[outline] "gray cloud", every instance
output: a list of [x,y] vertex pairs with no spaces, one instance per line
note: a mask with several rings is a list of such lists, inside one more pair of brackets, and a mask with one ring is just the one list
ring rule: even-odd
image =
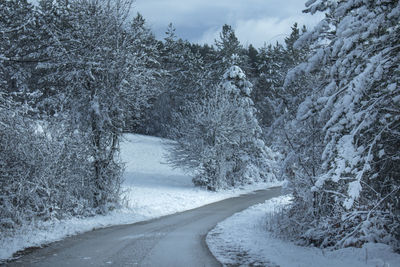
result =
[[[259,47],[266,43],[274,43],[278,41],[282,42],[285,36],[289,34],[291,26],[297,21],[300,25],[305,25],[311,27],[321,20],[322,15],[316,15],[312,16],[301,12],[304,8],[305,0],[136,0],[133,12],[139,12],[143,15],[158,38],[163,38],[168,24],[173,23],[179,37],[185,39],[195,42],[213,44],[215,39],[218,38],[220,32],[223,24],[229,24],[234,28],[239,39],[245,45],[252,44]],[[38,0],[27,0],[36,4]]]
[[137,11],[142,13],[159,38],[164,37],[164,33],[168,24],[172,22],[176,28],[178,36],[191,41],[203,43],[213,43],[214,39],[217,38],[223,24],[227,23],[233,26],[241,42],[246,45],[251,43],[257,46],[262,46],[264,42],[269,43],[283,40],[284,36],[290,32],[290,27],[296,22],[310,27],[316,24],[321,18],[321,16],[311,16],[301,12],[304,7],[304,1],[298,0],[167,0],[136,0],[135,6]]

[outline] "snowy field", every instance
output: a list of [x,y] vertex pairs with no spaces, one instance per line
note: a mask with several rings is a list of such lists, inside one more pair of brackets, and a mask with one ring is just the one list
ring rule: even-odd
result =
[[282,196],[251,207],[239,213],[237,213],[220,223],[207,235],[206,241],[210,249],[216,258],[225,265],[244,266],[265,266],[298,267],[340,267],[344,266],[355,267],[373,266],[390,267],[400,266],[400,254],[393,253],[390,247],[382,244],[367,244],[362,248],[347,248],[334,251],[308,247],[301,247],[289,242],[272,237],[270,233],[266,231],[265,221],[269,215],[284,205],[289,203],[290,197],[286,196]]
[[124,208],[112,212],[105,216],[97,216],[83,219],[73,218],[59,221],[35,222],[24,226],[11,236],[1,233],[0,238],[0,260],[10,258],[15,252],[28,247],[39,247],[47,243],[63,239],[68,236],[99,228],[121,224],[127,224],[150,219],[191,209],[224,199],[267,187],[274,184],[259,184],[240,189],[218,192],[210,192],[193,186],[190,175],[186,174],[181,170],[173,169],[165,163],[165,148],[161,139],[152,137],[137,135],[126,135],[121,145],[121,159],[126,162],[125,179],[123,186],[124,194],[127,203]]

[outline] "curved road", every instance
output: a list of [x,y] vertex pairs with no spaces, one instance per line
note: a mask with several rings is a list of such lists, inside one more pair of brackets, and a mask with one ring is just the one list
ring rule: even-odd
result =
[[35,250],[13,262],[9,262],[6,266],[141,266],[153,266],[174,267],[187,266],[191,267],[200,266],[221,266],[208,249],[205,242],[205,236],[217,223],[234,214],[250,206],[280,195],[280,186],[225,200],[188,211],[148,221],[128,225],[116,226],[97,230],[71,237],[51,244],[47,247]]

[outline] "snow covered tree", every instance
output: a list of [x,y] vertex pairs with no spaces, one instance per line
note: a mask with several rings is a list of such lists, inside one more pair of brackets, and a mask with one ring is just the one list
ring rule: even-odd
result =
[[[399,248],[400,219],[399,212],[400,188],[399,183],[399,152],[400,142],[398,131],[400,126],[399,107],[400,92],[399,81],[399,29],[400,1],[344,1],[314,0],[307,3],[309,12],[324,11],[327,15],[314,30],[303,35],[296,45],[310,44],[317,48],[306,64],[301,64],[292,71],[288,80],[306,73],[318,73],[319,77],[314,83],[314,89],[299,111],[305,117],[313,115],[317,123],[322,123],[324,137],[321,172],[316,178],[312,186],[305,184],[300,190],[307,192],[311,199],[297,199],[288,213],[293,236],[322,247],[330,246],[338,248],[348,246],[360,246],[366,242],[383,242]],[[311,216],[304,217],[305,210],[310,210]],[[312,205],[316,200],[319,205]]]
[[2,93],[6,93],[16,101],[24,103],[35,104],[40,94],[32,84],[34,79],[35,68],[40,61],[40,51],[45,48],[38,38],[37,34],[40,28],[40,17],[35,7],[26,1],[9,0],[0,2],[0,32],[1,36],[0,43],[0,76],[2,89]]
[[275,179],[273,163],[275,159],[273,153],[268,149],[260,138],[261,130],[255,117],[255,111],[253,103],[250,98],[251,86],[242,70],[236,66],[232,66],[225,73],[222,79],[215,88],[215,98],[206,99],[201,103],[193,106],[190,115],[181,119],[181,124],[176,130],[177,143],[171,143],[171,149],[170,162],[176,166],[185,166],[189,168],[194,168],[199,172],[193,180],[196,185],[205,186],[209,189],[214,190],[227,187],[233,187],[244,184]]
[[219,63],[223,63],[225,69],[234,63],[238,63],[236,62],[232,62],[232,56],[235,55],[239,56],[242,52],[243,48],[238,39],[234,31],[230,25],[225,24],[222,28],[222,32],[220,34],[219,39],[215,40],[215,44],[217,48],[219,57]]
[[247,55],[249,62],[249,69],[251,72],[252,76],[256,77],[258,73],[258,50],[251,44],[250,44],[247,49]]
[[267,180],[272,180],[274,177],[272,162],[272,151],[267,148],[261,138],[262,131],[255,116],[256,110],[253,102],[250,97],[252,87],[251,83],[247,80],[243,71],[237,66],[232,66],[226,71],[220,84],[220,89],[223,94],[227,94],[227,99],[237,110],[237,128],[242,130],[237,131],[233,139],[234,143],[231,147],[231,155],[227,156],[232,163],[232,168],[227,174],[227,178],[230,184],[234,186],[238,183],[241,184],[254,181]]
[[[293,44],[301,35],[300,30],[295,22],[292,28],[292,32],[285,40],[285,44],[276,43],[275,45],[270,45],[261,47],[257,57],[257,68],[259,75],[255,80],[254,90],[252,96],[258,111],[258,117],[262,128],[267,139],[273,142],[272,135],[277,137],[282,135],[274,130],[282,129],[287,121],[295,117],[299,103],[303,100],[308,89],[301,86],[284,86],[285,78],[290,69],[303,62],[309,53],[308,49],[302,48],[295,48]],[[302,32],[303,34],[306,30],[304,26]],[[300,80],[295,81],[299,84]],[[308,78],[304,77],[303,80]]]
[[130,28],[128,32],[129,46],[129,54],[133,54],[138,59],[133,59],[137,64],[134,76],[136,78],[131,80],[131,84],[132,90],[128,89],[128,91],[135,91],[135,97],[129,97],[127,121],[126,120],[125,130],[131,132],[136,133],[140,132],[145,133],[155,134],[155,131],[150,129],[154,127],[152,114],[148,114],[153,111],[153,105],[157,98],[163,91],[162,81],[163,73],[160,57],[159,41],[156,40],[154,35],[151,31],[142,15],[138,13],[133,19],[130,24]]
[[[247,55],[247,51],[243,47],[239,41],[233,29],[230,25],[223,25],[221,33],[219,34],[219,38],[215,40],[215,46],[216,48],[213,54],[212,61],[207,63],[206,68],[208,71],[208,81],[210,82],[209,87],[211,88],[213,84],[217,84],[220,80],[221,76],[223,76],[226,70],[232,66],[232,65],[236,65],[245,70],[251,70],[250,61]],[[213,91],[207,93],[212,97]]]
[[44,51],[52,45],[40,37],[47,36],[47,27],[39,11],[33,6],[24,1],[1,1],[0,6],[0,29],[2,37],[0,41],[0,186],[0,229],[12,229],[33,219],[46,220],[54,217],[59,218],[68,215],[81,215],[90,213],[91,207],[84,202],[86,192],[85,181],[89,176],[85,164],[88,160],[86,152],[87,148],[75,134],[66,130],[60,116],[51,118],[45,115],[40,104],[43,99],[45,89],[40,87],[39,79],[40,75],[39,65],[44,64],[48,61]]
[[55,45],[46,51],[51,60],[40,67],[48,74],[43,79],[44,83],[55,90],[62,101],[58,109],[67,115],[65,123],[72,131],[76,130],[88,149],[88,158],[91,162],[90,167],[92,178],[88,186],[88,192],[92,193],[91,205],[98,208],[99,213],[110,203],[117,202],[119,195],[119,186],[122,168],[117,159],[119,137],[123,131],[127,120],[132,118],[132,112],[137,112],[143,106],[150,94],[146,85],[150,82],[154,73],[148,65],[153,63],[147,56],[146,51],[138,46],[138,40],[140,25],[133,24],[130,28],[127,21],[132,1],[128,0],[114,1],[100,0],[52,1],[42,0],[41,5],[42,11],[52,34],[50,41]]
[[277,43],[275,46],[270,45],[261,47],[257,56],[258,62],[257,69],[259,74],[254,83],[254,89],[252,93],[252,97],[258,112],[258,118],[262,127],[263,127],[264,131],[268,130],[275,118],[275,112],[278,108],[275,106],[280,105],[275,102],[279,102],[279,93],[282,89],[285,74],[285,70],[283,66],[285,51],[283,46]]
[[199,54],[194,54],[191,50],[191,46],[189,42],[178,39],[175,33],[175,29],[171,23],[166,32],[166,36],[160,50],[161,78],[161,93],[155,99],[152,108],[148,110],[149,114],[149,127],[152,127],[153,134],[156,134],[165,137],[169,136],[169,129],[174,126],[177,113],[185,113],[188,106],[197,101],[201,95],[201,85],[205,74],[202,61]]

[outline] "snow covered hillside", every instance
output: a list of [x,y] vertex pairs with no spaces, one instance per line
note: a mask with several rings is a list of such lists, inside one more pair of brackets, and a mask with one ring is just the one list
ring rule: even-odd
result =
[[393,267],[400,266],[400,255],[393,252],[390,246],[382,244],[377,244],[367,243],[361,248],[350,247],[333,251],[310,247],[301,247],[296,245],[291,242],[276,238],[266,231],[266,221],[270,215],[291,201],[291,197],[287,196],[282,196],[268,200],[264,203],[253,206],[241,212],[235,214],[217,225],[207,236],[206,241],[211,251],[214,255],[221,263],[229,266],[231,264],[243,266],[273,266],[290,267],[294,266],[301,267],[318,267],[322,266],[329,267],[348,266],[355,267],[374,266]]
[[127,135],[121,150],[121,157],[126,163],[124,189],[127,189],[126,196],[129,201],[129,205],[134,211],[142,216],[156,217],[195,208],[210,203],[241,194],[255,190],[265,188],[273,185],[263,184],[259,184],[250,186],[235,190],[216,192],[211,192],[194,186],[192,182],[192,177],[179,169],[172,169],[166,162],[165,156],[166,151],[163,145],[163,140],[158,138],[138,135]]
[[210,192],[203,189],[194,187],[190,175],[186,174],[181,170],[173,169],[165,163],[164,156],[166,152],[163,144],[163,140],[159,138],[129,134],[125,135],[121,147],[121,158],[126,164],[123,187],[126,204],[123,208],[114,211],[105,216],[96,216],[88,218],[72,218],[65,220],[54,219],[46,222],[34,222],[30,225],[26,225],[12,233],[0,233],[0,260],[12,257],[13,253],[28,247],[37,246],[62,239],[68,236],[103,227],[120,224],[127,224],[150,219],[191,209],[207,204],[255,190],[265,188],[273,185],[259,184],[235,190],[216,192]]

